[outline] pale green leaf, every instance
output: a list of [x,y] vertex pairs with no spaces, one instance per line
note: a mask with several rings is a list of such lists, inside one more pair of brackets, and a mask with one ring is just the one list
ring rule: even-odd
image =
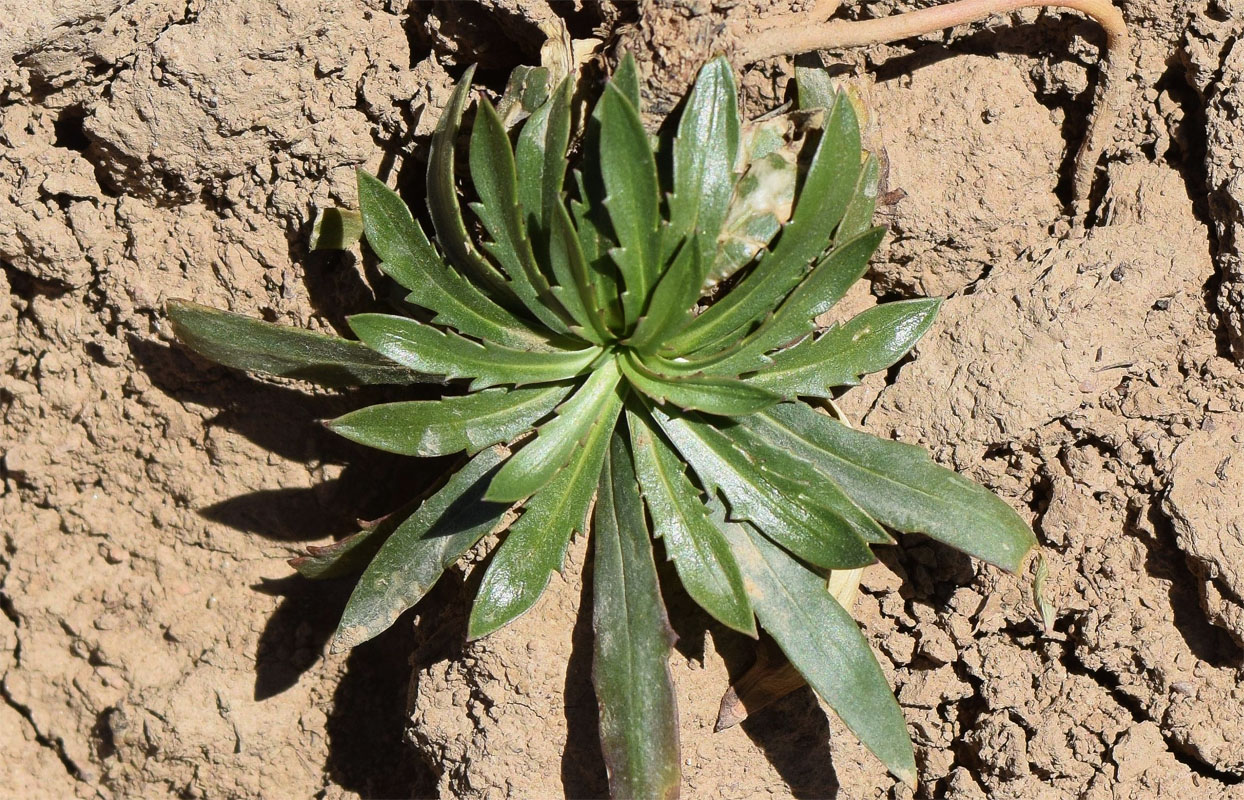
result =
[[311,250],[348,250],[361,238],[363,231],[361,215],[358,211],[334,207],[317,208],[309,243]]

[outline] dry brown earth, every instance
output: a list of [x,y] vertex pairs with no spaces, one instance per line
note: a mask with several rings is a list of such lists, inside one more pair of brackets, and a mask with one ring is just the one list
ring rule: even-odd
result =
[[[386,510],[444,466],[381,456],[336,440],[313,423],[359,402],[244,377],[206,364],[173,345],[160,306],[178,296],[311,328],[341,330],[344,314],[374,305],[355,258],[308,255],[305,241],[316,206],[353,203],[356,166],[417,185],[424,142],[455,75],[478,60],[483,89],[499,91],[511,66],[535,60],[548,7],[533,1],[415,4],[378,0],[0,0],[0,592],[0,793],[24,797],[330,797],[598,795],[603,789],[582,628],[575,628],[582,546],[538,610],[499,635],[464,648],[462,611],[471,580],[454,576],[399,628],[348,656],[329,656],[326,644],[349,587],[292,580],[285,558]],[[907,196],[885,212],[893,233],[853,305],[930,293],[950,298],[914,360],[848,393],[842,404],[866,429],[928,446],[938,459],[990,485],[1031,519],[1049,556],[1055,631],[1041,633],[1026,584],[911,536],[868,573],[857,610],[911,720],[923,777],[920,798],[1244,798],[1244,373],[1231,352],[1244,350],[1244,7],[1239,0],[1129,0],[1120,5],[1134,31],[1127,94],[1087,232],[1068,230],[1065,180],[1090,100],[1099,34],[1076,14],[1022,12],[1002,21],[870,50],[859,59],[871,79],[893,187]],[[711,730],[727,676],[747,667],[748,643],[712,627],[674,596],[686,797],[905,797],[805,689],[726,733]],[[776,2],[667,3],[661,13],[687,21],[758,14]],[[753,69],[745,80],[750,113],[772,106],[787,81],[788,64]],[[557,5],[576,37],[612,14]],[[882,0],[845,13],[878,17],[916,4]]]

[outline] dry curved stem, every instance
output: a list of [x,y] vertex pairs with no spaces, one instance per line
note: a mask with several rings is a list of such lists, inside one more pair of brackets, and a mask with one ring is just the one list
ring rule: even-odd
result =
[[[792,55],[818,50],[840,49],[893,42],[1031,7],[1055,7],[1071,9],[1087,15],[1099,24],[1106,34],[1102,73],[1094,108],[1085,137],[1077,154],[1073,182],[1073,215],[1080,222],[1086,213],[1094,171],[1121,103],[1121,93],[1124,88],[1123,61],[1129,46],[1129,37],[1122,14],[1107,0],[960,0],[946,4],[878,19],[856,21],[836,20],[810,25],[806,15],[800,20],[751,31],[739,43],[737,54],[742,62],[752,62],[782,55]],[[824,9],[836,9],[837,2],[817,3],[813,10],[817,18],[824,19]]]

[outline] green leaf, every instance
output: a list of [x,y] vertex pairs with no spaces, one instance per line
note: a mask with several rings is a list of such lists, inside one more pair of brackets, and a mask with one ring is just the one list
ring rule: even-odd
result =
[[373,405],[347,414],[325,423],[329,429],[346,438],[373,448],[405,455],[429,457],[446,455],[462,451],[473,454],[494,444],[508,442],[531,428],[554,409],[571,391],[571,384],[546,384],[533,387],[487,390],[463,396],[449,397],[433,401],[412,401]]
[[698,267],[704,271],[691,288],[698,292],[703,283],[717,248],[719,235],[726,218],[735,183],[734,166],[738,156],[740,137],[740,123],[737,105],[737,92],[732,69],[725,57],[719,57],[702,67],[681,116],[673,148],[673,191],[668,200],[670,225],[665,234],[665,256],[671,255],[676,242],[689,236],[698,252]]
[[662,539],[683,585],[691,597],[712,616],[723,624],[750,636],[756,637],[754,614],[746,593],[742,576],[727,543],[718,529],[709,518],[700,493],[686,476],[684,464],[643,414],[627,411],[636,471],[654,525],[654,535]]
[[621,295],[624,313],[624,323],[628,328],[636,322],[660,274],[659,233],[659,189],[655,159],[637,111],[614,84],[609,84],[594,112],[600,126],[600,168],[607,194],[604,200],[619,247],[609,251],[621,274],[625,288]]
[[453,263],[466,275],[507,305],[512,304],[515,296],[505,277],[475,249],[463,220],[454,180],[454,146],[468,98],[475,67],[471,66],[466,70],[445,107],[430,142],[427,181],[428,208],[442,249]]
[[858,384],[860,376],[887,369],[902,358],[931,327],[941,303],[941,299],[919,299],[886,303],[864,311],[843,325],[829,329],[816,340],[809,339],[773,357],[774,365],[746,379],[747,383],[768,389],[790,399],[800,396],[831,397],[833,387]]
[[752,521],[768,536],[796,555],[814,565],[832,569],[861,567],[876,561],[869,547],[845,522],[808,500],[809,487],[796,484],[778,473],[767,471],[716,427],[689,415],[671,416],[654,407],[649,407],[649,413],[692,468],[711,498],[720,490],[729,502],[733,517]]
[[797,105],[800,110],[828,109],[832,107],[838,94],[833,79],[824,67],[806,67],[796,64],[795,69],[795,77],[797,97]]
[[675,637],[668,622],[660,591],[651,545],[625,437],[620,431],[614,433],[610,454],[603,471],[594,518],[593,628],[595,633],[592,675],[599,706],[600,733],[612,798],[677,798],[681,782],[677,713],[668,662]]
[[444,331],[409,318],[379,314],[360,314],[347,318],[351,328],[367,346],[398,363],[422,372],[453,378],[470,378],[472,391],[504,383],[517,385],[565,380],[585,372],[601,354],[600,348],[538,352],[515,349],[488,342],[475,342],[450,331]]
[[[602,219],[605,190],[598,169],[591,169],[599,164],[586,164],[584,172],[574,171],[579,196],[583,201],[571,201],[570,207],[578,237],[588,266],[589,281],[595,301],[584,305],[596,308],[603,314],[606,328],[612,331],[621,331],[623,316],[620,295],[621,278],[608,251],[611,246],[608,218]],[[599,150],[599,123],[590,117],[582,147],[586,153]]]
[[611,83],[622,95],[637,112],[642,106],[640,95],[640,86],[635,61],[631,53],[627,52],[622,57],[611,79]]
[[437,379],[417,373],[375,352],[360,342],[267,322],[182,300],[169,300],[165,308],[177,339],[199,355],[229,367],[281,377],[311,381],[326,386],[344,386],[374,384],[408,384],[437,381]]
[[572,81],[567,77],[557,88],[546,103],[538,108],[524,124],[515,147],[518,183],[519,204],[525,215],[525,221],[534,241],[536,231],[543,231],[547,237],[551,223],[550,215],[555,207],[565,210],[562,195],[567,165],[566,155],[571,126],[571,100],[573,89]]
[[700,296],[705,275],[701,266],[708,261],[701,256],[700,248],[692,241],[684,241],[683,246],[678,249],[670,265],[652,292],[646,311],[639,320],[633,333],[626,341],[627,345],[643,353],[649,353],[662,346],[669,332],[681,327],[690,316]]
[[359,240],[363,232],[362,221],[359,211],[333,207],[317,208],[309,243],[312,250],[346,250]]
[[695,355],[675,362],[680,373],[701,370],[716,375],[738,375],[771,365],[774,361],[766,354],[813,332],[815,318],[831,308],[866,271],[869,259],[885,233],[884,228],[875,228],[835,248],[810,271],[767,320],[744,339],[715,353],[709,348],[703,351],[709,355]]
[[505,454],[498,447],[480,452],[397,528],[384,544],[361,577],[346,606],[332,646],[334,652],[353,647],[378,635],[391,626],[402,613],[416,604],[431,588],[443,572],[499,524],[509,505],[485,502],[483,494]]
[[848,240],[864,232],[871,226],[879,193],[880,179],[880,166],[877,155],[870,153],[863,167],[853,196],[834,235],[835,243]]
[[913,750],[901,710],[868,643],[849,613],[841,607],[826,588],[824,578],[804,567],[749,526],[722,522],[721,526],[742,568],[760,623],[803,676],[857,737],[878,757],[895,776],[914,788],[917,776]]
[[516,165],[508,136],[494,108],[485,98],[480,100],[470,142],[469,161],[474,187],[481,201],[472,206],[494,241],[487,249],[505,269],[511,280],[510,287],[530,312],[546,326],[557,333],[567,333],[567,313],[551,294],[548,280],[537,265],[519,205]]
[[736,375],[765,364],[759,358],[772,350],[790,343],[812,332],[815,328],[815,319],[833,307],[864,274],[869,260],[886,232],[884,228],[875,228],[832,249],[829,255],[822,259],[781,304],[771,317],[746,339],[737,354],[722,361],[713,368],[713,372]]
[[793,454],[788,450],[773,445],[738,424],[725,427],[722,431],[738,450],[748,455],[752,462],[759,466],[767,478],[794,502],[826,512],[822,515],[826,535],[841,537],[856,537],[870,544],[894,544],[894,539],[873,519],[851,500],[834,480],[809,461]]
[[506,538],[494,554],[481,583],[468,623],[468,637],[472,639],[484,636],[502,627],[532,607],[542,594],[553,571],[561,569],[571,535],[576,531],[586,531],[587,515],[599,480],[612,426],[602,424],[591,428],[585,441],[566,467],[561,470],[546,487],[527,501],[521,517],[512,525]]
[[406,299],[435,313],[434,321],[450,326],[462,333],[507,346],[523,349],[551,349],[547,335],[495,303],[474,284],[455,271],[446,267],[428,240],[423,230],[399,196],[376,178],[360,170],[357,174],[359,199],[368,245],[382,260],[381,269],[412,293]]
[[396,527],[396,522],[360,530],[326,546],[307,546],[305,555],[294,557],[287,562],[303,577],[316,580],[336,578],[358,573],[363,570]]
[[512,456],[493,481],[488,493],[489,499],[501,501],[517,501],[534,493],[548,483],[567,463],[593,429],[601,426],[610,427],[615,424],[621,405],[619,386],[621,378],[616,359],[610,358],[595,370],[574,394],[559,408],[551,421],[540,427],[535,438],[527,442]]
[[521,65],[512,70],[502,97],[498,102],[498,113],[506,128],[510,128],[526,116],[534,113],[545,104],[549,96],[550,73],[547,68]]
[[774,249],[760,260],[756,267],[731,290],[668,342],[662,352],[668,355],[685,355],[701,349],[717,346],[769,313],[802,279],[810,262],[824,251],[853,194],[860,170],[860,133],[854,112],[845,96],[840,95],[831,113],[800,191],[791,221],[783,230]]
[[727,416],[747,414],[769,407],[781,399],[778,395],[753,387],[742,381],[723,377],[695,375],[670,376],[659,374],[648,367],[632,351],[625,351],[620,360],[622,370],[630,384],[656,402],[663,405],[668,402],[680,408]]
[[551,231],[548,250],[550,263],[559,285],[552,287],[552,292],[578,323],[583,336],[589,340],[599,344],[612,339],[603,314],[597,306],[597,295],[592,283],[592,275],[578,237],[565,207],[558,202],[551,212]]
[[877,521],[899,531],[924,533],[968,554],[1015,573],[1037,541],[1030,528],[1010,506],[987,489],[949,470],[936,465],[921,447],[883,439],[851,429],[801,403],[787,403],[742,419],[743,424],[762,438],[800,458],[805,458],[833,478],[857,505]]

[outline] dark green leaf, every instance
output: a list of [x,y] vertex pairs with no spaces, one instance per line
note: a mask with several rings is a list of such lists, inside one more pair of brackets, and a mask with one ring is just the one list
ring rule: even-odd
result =
[[495,478],[488,492],[489,499],[501,501],[517,501],[534,493],[548,483],[559,470],[563,469],[595,427],[613,427],[620,409],[619,385],[621,378],[616,359],[610,358],[593,372],[575,393],[559,408],[552,420],[540,427],[535,438],[527,442],[510,459]]
[[551,294],[548,280],[537,265],[519,205],[516,164],[507,133],[491,103],[482,99],[479,103],[470,143],[469,160],[474,187],[482,201],[472,206],[495,242],[487,248],[505,269],[511,280],[510,287],[532,314],[549,328],[558,333],[566,333],[568,318],[558,302]]
[[554,409],[571,391],[571,384],[546,384],[533,387],[487,390],[464,396],[449,397],[433,401],[411,401],[374,405],[352,412],[326,423],[327,427],[345,438],[378,449],[405,455],[431,457],[465,451],[472,454],[494,444],[508,442],[531,428]]
[[376,636],[391,626],[402,613],[413,606],[426,594],[443,572],[499,523],[509,506],[486,502],[482,495],[504,456],[502,449],[495,448],[482,451],[407,518],[387,540],[360,579],[347,604],[333,643],[334,652],[353,647]]
[[466,70],[445,107],[431,140],[429,152],[427,182],[428,207],[442,249],[453,263],[466,275],[504,302],[513,303],[514,294],[504,276],[476,250],[464,224],[454,181],[454,147],[467,101],[475,68],[471,66]]
[[675,637],[668,623],[626,438],[618,431],[614,435],[610,454],[603,471],[594,518],[595,545],[593,591],[594,660],[592,673],[599,706],[600,733],[612,798],[677,798],[680,786],[680,764],[677,713],[668,662]]
[[287,378],[306,380],[327,386],[343,386],[373,384],[409,384],[438,380],[415,372],[379,354],[360,342],[267,322],[181,300],[170,300],[165,308],[177,338],[195,352],[225,366]]
[[933,463],[922,447],[882,439],[851,429],[801,403],[787,403],[742,419],[744,425],[769,442],[815,464],[820,470],[831,476],[863,511],[890,528],[906,532],[922,532],[968,554],[1013,572],[1018,571],[1036,539],[1029,527],[1009,505],[982,486]]
[[834,106],[800,191],[791,221],[783,230],[776,245],[738,285],[699,316],[679,334],[670,340],[663,352],[669,355],[686,355],[702,349],[715,347],[765,316],[799,283],[811,262],[824,251],[853,194],[860,170],[860,135],[854,111],[845,96],[840,96]]
[[756,636],[755,620],[739,569],[722,534],[708,517],[702,496],[686,476],[684,463],[652,426],[643,412],[636,413],[627,411],[636,469],[657,537],[661,538],[687,592],[699,605],[720,622],[747,635]]
[[769,360],[762,355],[811,333],[815,328],[814,320],[838,302],[867,269],[868,262],[884,234],[884,228],[875,228],[832,249],[829,255],[822,259],[782,303],[770,318],[747,338],[737,353],[714,366],[711,372],[735,375],[758,368]]
[[765,539],[749,525],[721,524],[743,571],[762,627],[771,635],[788,658],[843,721],[897,778],[914,787],[916,781],[916,766],[903,715],[877,661],[859,627],[827,590],[824,580]]
[[561,470],[545,488],[527,501],[521,517],[512,525],[506,538],[494,554],[481,583],[468,625],[468,636],[473,639],[492,633],[531,608],[538,600],[547,585],[552,572],[561,568],[571,535],[576,531],[585,532],[589,508],[600,477],[613,426],[598,425],[591,428],[588,437],[567,466]]
[[351,328],[367,346],[399,363],[419,371],[454,378],[470,378],[472,391],[504,383],[517,385],[558,381],[582,374],[601,354],[600,348],[536,352],[514,349],[488,342],[480,343],[408,318],[381,314],[358,314],[347,319]]
[[627,52],[623,56],[611,79],[612,85],[616,87],[634,109],[638,112],[642,108],[639,79],[633,54]]
[[715,497],[719,488],[729,502],[733,517],[752,521],[768,536],[796,555],[815,565],[833,569],[860,567],[872,563],[875,559],[868,545],[843,521],[808,500],[809,487],[796,484],[780,474],[767,471],[714,426],[690,415],[670,416],[651,406],[649,412],[697,475],[710,497]]
[[732,69],[725,57],[718,57],[702,68],[681,117],[673,147],[673,193],[668,199],[670,225],[665,234],[665,256],[671,255],[677,242],[685,237],[690,237],[699,254],[698,265],[703,272],[691,288],[699,292],[718,246],[718,238],[725,220],[735,184],[734,166],[738,157],[740,130],[736,88]]
[[832,478],[818,469],[812,462],[793,454],[788,450],[774,446],[738,424],[723,429],[724,435],[742,452],[746,453],[772,483],[789,496],[790,500],[824,511],[825,535],[844,537],[854,536],[870,544],[893,544],[894,540],[880,525],[851,500]]
[[648,367],[630,350],[621,357],[621,367],[630,384],[656,402],[663,405],[668,402],[680,408],[727,416],[734,416],[751,413],[770,406],[779,401],[779,396],[750,386],[742,381],[724,377],[695,375],[668,376],[657,373]]
[[[608,251],[613,247],[608,220],[604,213],[603,202],[605,191],[598,169],[585,168],[585,172],[574,171],[580,198],[588,198],[582,202],[573,200],[570,205],[578,237],[586,259],[595,302],[586,304],[597,309],[604,315],[606,327],[614,331],[621,331],[623,316],[620,296],[622,280]],[[588,127],[583,145],[585,152],[592,152],[599,149],[599,123],[593,118],[588,120]]]
[[906,354],[931,326],[942,301],[938,298],[885,303],[861,313],[843,325],[831,328],[815,340],[807,340],[773,357],[774,365],[747,379],[747,383],[768,389],[790,399],[800,396],[831,397],[833,387],[857,384],[861,376],[889,368]]
[[401,198],[381,181],[362,171],[358,171],[358,192],[368,244],[382,260],[381,269],[410,292],[407,300],[435,312],[435,321],[452,327],[462,333],[507,346],[523,349],[551,349],[547,335],[495,303],[474,284],[455,271],[445,266]]
[[702,370],[711,374],[738,375],[773,364],[767,353],[813,332],[815,318],[831,308],[866,271],[868,262],[885,232],[883,228],[875,228],[835,248],[810,271],[770,317],[748,336],[737,344],[708,355],[695,355],[679,362],[680,371]]
[[621,274],[625,289],[622,294],[625,323],[628,327],[636,322],[660,273],[659,242],[659,191],[655,159],[637,111],[614,84],[609,84],[594,113],[600,125],[600,167],[607,195],[604,201],[619,246],[610,252]]

